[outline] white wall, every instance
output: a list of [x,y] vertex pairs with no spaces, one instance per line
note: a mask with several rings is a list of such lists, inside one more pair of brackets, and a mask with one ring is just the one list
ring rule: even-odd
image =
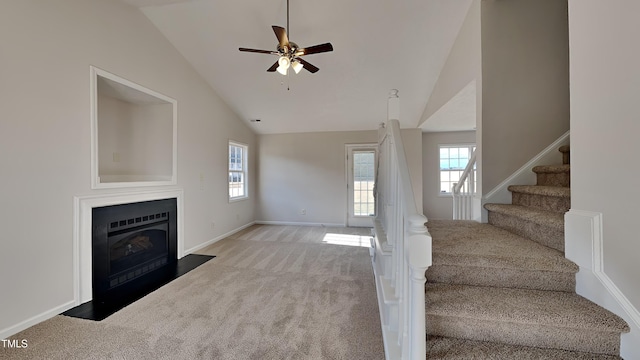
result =
[[184,188],[184,249],[190,249],[254,220],[255,177],[251,176],[250,200],[229,204],[227,190],[227,143],[230,138],[250,145],[250,166],[255,166],[256,137],[196,73],[139,10],[116,1],[98,0],[59,0],[55,1],[3,0],[0,4],[0,108],[2,112],[0,123],[0,203],[0,227],[2,231],[0,248],[0,334],[5,336],[31,320],[53,315],[73,301],[72,264],[73,196],[103,194],[117,190],[90,190],[90,64],[178,100],[178,188]]
[[[259,208],[256,219],[263,222],[345,225],[347,212],[346,168],[345,144],[377,143],[377,131],[350,131],[348,132],[329,132],[259,135],[259,161],[258,180]],[[410,164],[412,183],[418,204],[421,209],[422,196],[421,187],[421,141],[419,129],[402,130],[406,156]],[[306,209],[306,215],[299,214],[301,209]]]
[[[574,220],[576,214],[598,214],[602,215],[602,233],[592,237],[602,242],[603,266],[599,281],[593,281],[591,259],[595,254],[591,252],[591,237],[567,236],[567,247],[575,253],[587,253],[586,258],[579,263],[582,268],[578,277],[578,289],[584,295],[623,315],[634,328],[632,334],[623,336],[623,358],[638,358],[640,351],[640,283],[637,278],[640,273],[640,243],[637,224],[637,205],[640,201],[640,190],[636,184],[639,177],[637,144],[640,131],[640,109],[637,104],[640,91],[640,41],[638,43],[640,4],[637,0],[614,0],[605,2],[596,0],[569,0],[569,10],[571,67],[571,118],[572,208],[568,220]],[[604,287],[603,280],[619,290],[619,294],[610,302],[611,290]],[[569,232],[581,226],[579,221],[568,221],[566,225]],[[622,308],[626,301],[627,309]]]
[[488,0],[481,2],[482,53],[482,121],[480,138],[482,153],[482,191],[487,193],[569,129],[568,29],[566,0],[516,0],[502,1]]
[[423,211],[428,219],[452,219],[453,211],[453,205],[451,195],[440,195],[439,166],[439,145],[462,144],[466,144],[475,143],[476,135],[475,131],[467,131],[463,132],[444,132],[422,133],[422,151],[423,171],[422,175],[423,183]]

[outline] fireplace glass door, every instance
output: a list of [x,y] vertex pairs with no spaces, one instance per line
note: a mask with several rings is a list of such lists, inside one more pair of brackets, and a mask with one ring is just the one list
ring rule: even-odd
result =
[[109,277],[110,287],[116,286],[134,278],[138,277],[167,263],[168,251],[168,225],[165,223],[150,227],[145,228],[132,232],[128,232],[109,237]]

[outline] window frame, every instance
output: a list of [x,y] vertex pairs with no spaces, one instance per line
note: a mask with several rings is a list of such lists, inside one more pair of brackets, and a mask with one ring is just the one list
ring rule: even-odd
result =
[[[244,200],[249,198],[248,185],[248,158],[249,146],[246,144],[231,140],[228,141],[227,164],[227,191],[229,202],[234,202]],[[238,183],[236,182],[232,182],[232,174],[241,174],[243,181],[241,182],[243,195],[233,196],[232,197],[231,190],[232,183]],[[231,160],[232,147],[242,148],[241,161],[241,169],[232,169],[232,158]]]
[[[469,152],[468,159],[470,159],[473,153],[474,149],[477,149],[477,145],[474,143],[453,143],[451,144],[438,144],[438,196],[445,197],[451,197],[452,193],[450,187],[447,192],[442,192],[442,186],[443,182],[442,177],[442,171],[457,172],[455,171],[463,172],[466,166],[461,168],[456,168],[442,169],[440,163],[442,159],[440,154],[442,148],[467,148]],[[453,183],[449,180],[445,182],[451,184]],[[451,157],[448,158],[451,159]]]

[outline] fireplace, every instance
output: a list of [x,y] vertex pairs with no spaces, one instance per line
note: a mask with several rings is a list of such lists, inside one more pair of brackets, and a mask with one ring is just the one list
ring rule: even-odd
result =
[[174,266],[177,260],[177,200],[173,198],[92,208],[92,269],[93,299],[100,300],[119,295],[126,288],[134,288],[156,274]]

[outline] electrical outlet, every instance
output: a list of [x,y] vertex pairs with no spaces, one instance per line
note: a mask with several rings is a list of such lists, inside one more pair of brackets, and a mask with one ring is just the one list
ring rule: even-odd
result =
[[120,162],[120,154],[118,152],[114,152],[112,155],[113,162]]
[[215,226],[215,222],[212,221],[211,224],[211,230],[214,230]]
[[306,215],[306,208],[305,210],[304,208],[300,210],[300,215]]

